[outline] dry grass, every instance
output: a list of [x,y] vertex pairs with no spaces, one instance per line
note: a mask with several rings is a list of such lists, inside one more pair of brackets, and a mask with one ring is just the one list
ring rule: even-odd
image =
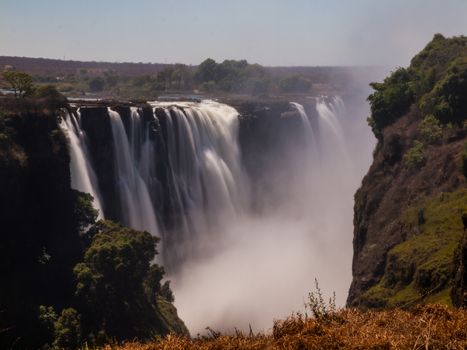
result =
[[213,333],[213,337],[192,339],[170,335],[160,340],[148,343],[128,343],[119,347],[107,346],[104,350],[176,350],[203,349],[207,350],[252,349],[394,349],[440,349],[467,349],[467,311],[440,305],[424,305],[408,311],[399,309],[379,311],[362,311],[350,309],[338,311],[322,319],[308,318],[299,314],[294,315],[282,321],[276,321],[272,331],[268,334],[261,334],[250,336],[240,333],[233,335],[221,335]]

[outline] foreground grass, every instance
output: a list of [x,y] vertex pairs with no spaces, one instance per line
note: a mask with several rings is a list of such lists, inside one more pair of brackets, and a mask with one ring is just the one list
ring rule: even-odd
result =
[[300,314],[296,314],[282,321],[276,321],[271,332],[266,334],[248,335],[238,332],[234,335],[222,335],[212,332],[211,337],[193,339],[171,335],[159,340],[147,343],[127,343],[120,346],[106,346],[104,350],[176,350],[203,349],[207,350],[228,349],[406,349],[467,349],[467,311],[442,305],[423,305],[407,311],[400,309],[377,311],[363,311],[348,309],[326,314],[319,318],[311,318]]

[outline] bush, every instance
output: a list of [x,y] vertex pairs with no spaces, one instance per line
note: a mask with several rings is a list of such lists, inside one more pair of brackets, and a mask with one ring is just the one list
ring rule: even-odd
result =
[[430,144],[435,142],[441,139],[443,132],[442,128],[437,118],[436,119],[433,115],[429,115],[424,118],[420,124],[419,129],[422,138],[425,143]]
[[424,145],[423,143],[419,141],[415,141],[414,144],[407,152],[404,156],[404,165],[408,168],[410,169],[417,168],[424,164],[425,160],[424,154],[423,153]]
[[64,349],[76,349],[80,346],[81,342],[81,335],[80,316],[74,308],[68,308],[63,310],[60,316],[54,325],[55,331],[55,336],[53,344],[55,348]]

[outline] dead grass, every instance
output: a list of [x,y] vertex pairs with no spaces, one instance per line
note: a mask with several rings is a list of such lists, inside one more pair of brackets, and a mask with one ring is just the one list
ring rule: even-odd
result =
[[249,336],[238,332],[234,335],[221,335],[213,333],[213,337],[192,339],[174,335],[170,335],[160,340],[148,343],[127,343],[121,346],[107,346],[104,350],[188,350],[195,349],[212,350],[249,349],[253,350],[266,349],[372,349],[401,349],[422,350],[433,349],[439,350],[446,349],[467,349],[467,311],[442,305],[423,305],[408,311],[399,309],[376,311],[364,311],[352,309],[341,310],[324,319],[310,318],[300,314],[296,314],[284,320],[275,322],[272,332],[268,333]]

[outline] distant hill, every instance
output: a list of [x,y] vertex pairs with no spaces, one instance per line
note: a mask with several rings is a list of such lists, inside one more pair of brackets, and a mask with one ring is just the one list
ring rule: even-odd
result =
[[118,63],[106,62],[84,61],[65,60],[41,58],[20,57],[10,56],[0,56],[0,69],[4,70],[6,66],[11,66],[20,71],[24,71],[30,74],[37,75],[63,75],[76,74],[85,69],[91,75],[94,71],[97,76],[106,71],[112,71],[117,72],[123,75],[134,76],[149,75],[156,74],[169,65],[157,63]]
[[[99,75],[106,71],[110,71],[118,73],[122,75],[130,76],[153,75],[174,64],[152,63],[134,63],[130,62],[118,63],[114,62],[82,61],[53,59],[10,56],[0,56],[0,70],[4,70],[6,66],[11,66],[20,71],[24,71],[30,74],[37,75],[59,75],[77,74],[84,69],[89,74]],[[369,72],[373,76],[377,75],[379,78],[382,67],[370,66],[275,66],[271,67],[265,67],[266,71],[273,76],[282,77],[292,75],[297,75],[306,76],[318,82],[323,82],[350,76],[355,76],[364,73],[366,76]],[[198,65],[188,66],[194,70]]]

